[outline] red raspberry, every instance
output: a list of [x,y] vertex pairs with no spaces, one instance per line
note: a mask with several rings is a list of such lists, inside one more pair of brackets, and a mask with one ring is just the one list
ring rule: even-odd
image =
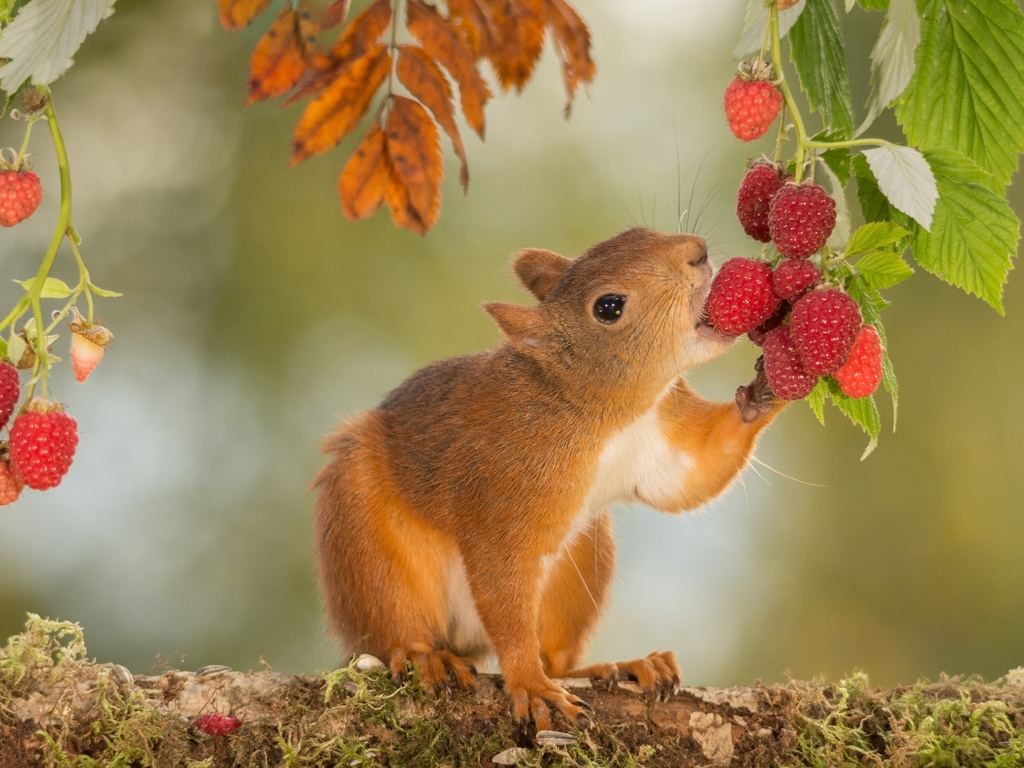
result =
[[38,207],[42,199],[42,190],[39,178],[34,172],[9,170],[0,174],[0,225],[7,227],[13,226],[31,216]]
[[738,75],[727,87],[724,97],[725,112],[731,130],[736,137],[744,141],[752,141],[764,135],[779,114],[783,100],[781,93],[769,82],[762,80],[747,80]]
[[790,326],[792,338],[808,371],[819,376],[830,374],[846,364],[862,321],[862,315],[855,301],[839,289],[812,290],[796,302],[790,317]]
[[737,335],[748,332],[768,319],[775,311],[778,301],[775,297],[770,278],[771,273],[767,264],[740,257],[735,257],[725,262],[714,277],[706,305],[706,311],[710,324],[723,333]]
[[777,169],[770,164],[759,163],[748,172],[741,183],[737,197],[737,216],[746,234],[757,241],[765,243],[770,241],[768,218],[771,202],[776,192],[792,177],[780,175]]
[[238,718],[234,716],[215,713],[209,713],[198,716],[193,723],[194,727],[208,735],[215,736],[224,736],[232,733],[239,728],[241,724]]
[[788,314],[790,307],[788,303],[781,302],[775,313],[760,325],[748,332],[748,337],[756,346],[763,346],[764,340],[768,332],[782,324]]
[[789,302],[793,303],[808,291],[820,282],[822,275],[818,267],[806,260],[786,260],[777,266],[772,275],[772,280],[776,296]]
[[12,471],[7,460],[0,459],[0,506],[5,506],[10,504],[17,500],[20,495],[23,485],[21,481]]
[[0,430],[6,425],[20,397],[20,379],[17,369],[13,366],[6,362],[0,362]]
[[10,430],[10,459],[12,469],[28,487],[38,490],[46,490],[59,484],[70,468],[78,442],[77,421],[63,411],[59,404],[36,398],[29,403],[28,410],[17,417]]
[[765,373],[772,391],[777,397],[787,400],[796,400],[806,397],[816,386],[818,377],[808,372],[802,361],[790,334],[789,326],[782,325],[770,331],[766,336],[763,343]]
[[821,186],[813,184],[794,184],[787,184],[777,192],[771,204],[768,221],[771,238],[780,254],[788,258],[805,258],[820,250],[831,234],[836,222],[836,211],[835,202]]
[[873,326],[865,325],[860,329],[850,354],[848,362],[834,373],[834,377],[839,384],[842,392],[852,398],[860,398],[872,394],[877,388],[882,378],[883,349],[879,335]]

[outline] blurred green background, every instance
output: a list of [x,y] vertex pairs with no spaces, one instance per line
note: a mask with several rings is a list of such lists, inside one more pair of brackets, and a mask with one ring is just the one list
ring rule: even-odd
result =
[[[384,211],[358,226],[343,221],[334,182],[355,142],[287,171],[290,131],[300,111],[270,103],[244,109],[247,57],[272,14],[241,34],[220,29],[213,0],[121,0],[55,90],[75,183],[75,220],[95,283],[126,293],[98,310],[118,339],[87,385],[76,385],[63,364],[53,388],[80,423],[81,443],[72,473],[59,488],[0,510],[0,638],[19,631],[28,611],[82,622],[91,653],[143,673],[159,655],[189,669],[213,662],[255,668],[260,651],[278,671],[310,672],[337,664],[338,656],[323,631],[315,578],[308,483],[320,464],[316,442],[344,415],[373,405],[408,374],[432,360],[493,345],[499,335],[478,305],[487,299],[526,301],[506,267],[516,248],[541,245],[572,256],[636,222],[676,231],[677,202],[711,243],[714,260],[757,253],[734,219],[734,194],[748,158],[770,144],[742,145],[729,134],[720,105],[745,7],[739,0],[576,0],[593,33],[598,79],[565,122],[558,64],[550,48],[525,93],[498,98],[489,106],[486,144],[464,131],[474,180],[463,197],[449,148],[442,217],[426,239],[394,228]],[[1024,437],[1024,282],[1013,274],[1005,295],[1006,318],[921,271],[890,293],[887,327],[901,388],[899,431],[859,463],[866,438],[832,410],[822,429],[802,402],[791,407],[762,440],[758,459],[726,497],[699,513],[676,519],[641,509],[616,510],[620,562],[611,606],[592,648],[593,658],[631,658],[658,648],[675,648],[690,683],[721,685],[867,670],[878,685],[905,683],[944,671],[996,677],[1024,662]],[[33,274],[56,217],[58,182],[46,128],[38,127],[31,148],[49,196],[31,222],[0,234],[0,302],[9,307],[18,295],[10,280]],[[746,341],[692,377],[700,392],[723,399],[750,376],[755,349]],[[843,18],[858,108],[868,96],[865,61],[883,17],[858,10]],[[22,123],[0,121],[0,143],[19,145]],[[886,116],[871,133],[897,138],[895,124]],[[1013,208],[1024,211],[1024,195],[1011,186]],[[57,274],[75,277],[64,257]]]

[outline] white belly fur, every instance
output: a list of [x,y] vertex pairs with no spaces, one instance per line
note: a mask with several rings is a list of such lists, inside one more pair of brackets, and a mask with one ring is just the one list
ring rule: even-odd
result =
[[[651,409],[611,438],[599,458],[594,482],[563,540],[562,549],[566,548],[589,526],[593,519],[615,503],[640,501],[664,505],[681,496],[686,484],[686,477],[694,462],[690,454],[672,447],[658,424],[657,402]],[[491,644],[478,615],[461,558],[456,558],[449,571],[447,592],[449,647],[466,655],[479,655],[491,652]],[[558,556],[544,558],[545,574]]]

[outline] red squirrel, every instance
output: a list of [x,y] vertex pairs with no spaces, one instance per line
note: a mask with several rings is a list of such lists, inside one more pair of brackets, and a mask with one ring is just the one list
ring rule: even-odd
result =
[[551,678],[633,679],[650,694],[668,696],[682,680],[673,652],[657,652],[636,661],[579,665],[607,599],[615,561],[608,508],[616,502],[641,502],[669,514],[692,510],[719,495],[744,467],[759,433],[785,404],[773,398],[761,372],[727,404],[704,400],[687,387],[684,372],[723,353],[735,341],[710,327],[702,315],[713,272],[703,238],[633,228],[594,246],[574,260],[546,250],[526,249],[514,257],[514,272],[540,305],[484,304],[506,340],[492,349],[435,363],[412,375],[375,409],[350,419],[323,443],[331,462],[318,474],[315,514],[319,571],[329,624],[349,651],[375,655],[387,663],[397,683],[405,679],[408,662],[418,667],[420,683],[433,691],[476,687],[475,663],[496,652],[518,722],[549,730],[554,709],[580,728],[589,724],[588,705]]

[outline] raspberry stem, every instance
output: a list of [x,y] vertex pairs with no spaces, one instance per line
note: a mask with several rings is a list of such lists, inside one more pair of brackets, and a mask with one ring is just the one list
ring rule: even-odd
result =
[[34,115],[27,118],[27,122],[24,140],[16,160],[15,168],[20,169],[24,160],[30,139],[32,127],[36,120],[40,119],[38,115]]
[[784,103],[792,116],[794,125],[797,135],[797,145],[795,159],[795,180],[798,184],[803,179],[803,167],[807,137],[802,118],[785,79],[781,54],[781,42],[778,25],[778,7],[773,3],[770,12],[769,26],[772,39],[771,49],[773,62],[779,82],[778,86],[784,98]]

